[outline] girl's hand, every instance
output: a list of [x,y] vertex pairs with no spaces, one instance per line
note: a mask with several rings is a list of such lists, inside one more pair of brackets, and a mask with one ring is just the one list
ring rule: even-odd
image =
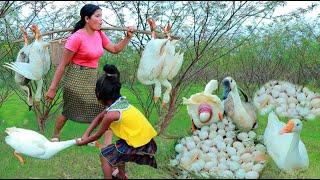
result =
[[132,38],[133,35],[136,30],[133,26],[129,26],[127,31],[127,35],[126,36],[130,38]]
[[89,137],[89,135],[88,134],[84,134],[81,139],[85,139]]
[[76,140],[76,145],[80,146],[84,145],[84,139],[79,138],[77,139]]
[[56,94],[56,91],[52,89],[49,88],[49,89],[45,96],[45,100],[49,102],[51,102],[54,98]]

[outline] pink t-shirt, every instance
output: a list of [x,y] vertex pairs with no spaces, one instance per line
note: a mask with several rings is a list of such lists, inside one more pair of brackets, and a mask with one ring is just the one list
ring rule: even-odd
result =
[[82,29],[80,29],[74,33],[70,36],[68,38],[65,45],[65,48],[71,51],[75,52],[75,53],[72,59],[72,63],[88,67],[97,68],[98,66],[98,62],[101,56],[103,55],[104,51],[103,47],[107,45],[110,41],[110,39],[103,32],[99,31],[95,31],[93,35],[89,35]]

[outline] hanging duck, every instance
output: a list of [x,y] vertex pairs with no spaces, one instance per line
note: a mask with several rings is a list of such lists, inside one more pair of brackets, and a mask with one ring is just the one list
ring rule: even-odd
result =
[[178,52],[177,54],[175,51],[175,46],[178,40],[171,40],[170,32],[171,28],[169,24],[164,28],[162,28],[163,32],[167,35],[168,39],[156,39],[156,35],[155,30],[156,26],[153,19],[149,18],[147,21],[151,28],[152,33],[152,37],[150,41],[146,45],[141,57],[140,63],[138,68],[137,75],[138,80],[143,84],[148,85],[155,84],[154,91],[154,96],[153,98],[155,102],[160,98],[161,94],[161,85],[166,87],[163,97],[162,105],[166,106],[170,99],[170,95],[172,88],[172,84],[168,81],[171,80],[176,76],[182,65],[183,61],[183,53]]
[[48,48],[50,43],[42,41],[42,36],[39,29],[37,25],[31,25],[31,29],[35,35],[35,41],[27,46],[28,43],[27,36],[25,31],[22,27],[21,29],[24,35],[24,39],[25,43],[23,48],[19,52],[17,58],[15,62],[7,63],[3,66],[15,71],[15,80],[21,87],[23,89],[27,91],[28,98],[27,103],[29,106],[29,110],[33,105],[31,92],[30,85],[28,84],[31,79],[37,82],[37,87],[35,95],[35,101],[38,102],[40,101],[42,96],[43,76],[48,73],[51,64],[49,52]]

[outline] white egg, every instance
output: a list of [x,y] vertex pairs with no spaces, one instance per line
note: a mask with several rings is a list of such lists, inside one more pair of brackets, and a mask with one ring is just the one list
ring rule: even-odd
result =
[[232,139],[236,137],[236,133],[233,131],[231,130],[226,132],[226,136],[227,138],[231,138]]
[[233,142],[233,139],[228,137],[224,139],[224,143],[225,142],[227,146],[231,146]]
[[249,131],[248,133],[248,137],[251,139],[255,139],[256,135],[257,134],[253,131]]
[[179,161],[176,159],[172,159],[174,160],[170,160],[170,166],[175,166],[179,164]]
[[240,168],[240,164],[239,163],[235,161],[231,161],[229,164],[229,167],[231,171],[235,172]]
[[265,166],[259,163],[257,164],[256,164],[253,166],[252,170],[258,172],[258,173],[262,171],[264,167]]
[[236,154],[236,149],[232,147],[227,147],[226,150],[230,157],[233,156],[237,155]]
[[246,171],[244,169],[240,169],[236,171],[235,176],[237,179],[244,179],[246,174]]
[[244,162],[248,162],[253,161],[253,156],[249,153],[245,153],[239,157],[241,158],[240,159]]
[[233,155],[233,157],[232,155],[230,159],[233,161],[240,162],[240,157],[236,155]]
[[257,172],[253,171],[250,171],[246,173],[245,178],[248,179],[258,179],[259,178],[259,174]]
[[245,162],[241,164],[241,168],[243,169],[247,172],[251,171],[254,164],[253,162]]
[[223,129],[219,129],[218,132],[218,134],[222,136],[222,137],[226,135],[226,131]]
[[200,131],[199,136],[200,139],[203,140],[207,139],[209,134],[208,135],[208,131]]
[[239,140],[243,141],[243,140],[248,138],[248,134],[246,132],[242,132],[238,134],[237,137]]
[[190,150],[192,150],[196,148],[196,145],[194,141],[187,141],[186,143],[186,147]]
[[184,146],[181,144],[176,144],[175,149],[176,152],[181,153],[183,152]]

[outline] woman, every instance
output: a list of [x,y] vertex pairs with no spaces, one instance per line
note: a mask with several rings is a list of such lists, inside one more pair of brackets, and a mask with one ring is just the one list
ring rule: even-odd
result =
[[[103,49],[114,54],[120,53],[129,42],[133,35],[134,31],[133,27],[129,27],[125,38],[117,44],[113,44],[105,34],[106,33],[101,32],[102,16],[102,11],[99,6],[91,4],[87,4],[80,9],[81,20],[77,22],[71,36],[67,40],[61,61],[56,70],[54,77],[46,95],[46,100],[50,102],[54,99],[58,85],[65,72],[63,90],[63,109],[62,114],[57,117],[52,141],[60,141],[60,132],[68,119],[69,119],[79,122],[90,123],[105,107],[99,104],[95,96],[95,83],[98,77],[97,69],[99,60],[103,53]],[[105,144],[110,144],[112,136],[111,131],[105,133]]]

